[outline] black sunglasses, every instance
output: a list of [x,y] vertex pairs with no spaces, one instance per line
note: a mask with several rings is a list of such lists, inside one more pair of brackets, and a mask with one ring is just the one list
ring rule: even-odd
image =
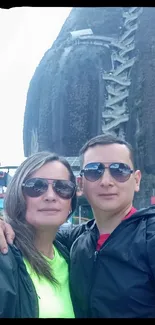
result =
[[60,197],[64,199],[71,199],[75,193],[76,187],[76,186],[72,181],[68,180],[63,180],[40,178],[30,178],[32,179],[27,179],[22,185],[24,193],[28,196],[33,197],[33,198],[38,197],[45,193],[48,189],[49,184],[52,184],[53,191]]
[[88,181],[93,182],[97,181],[104,173],[105,169],[108,168],[109,171],[112,177],[119,182],[126,182],[130,177],[133,172],[133,171],[127,164],[121,163],[112,163],[107,167],[102,163],[98,162],[94,162],[87,164],[82,171],[81,169],[80,176],[84,176]]

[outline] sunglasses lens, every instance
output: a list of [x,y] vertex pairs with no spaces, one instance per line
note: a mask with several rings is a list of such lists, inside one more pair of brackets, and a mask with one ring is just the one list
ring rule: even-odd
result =
[[87,164],[84,168],[83,173],[84,171],[84,177],[89,181],[93,182],[99,179],[102,175],[104,171],[104,166],[100,163],[91,163]]
[[31,178],[33,179],[30,179],[25,182],[24,189],[25,194],[31,197],[38,197],[40,196],[47,191],[48,187],[48,182],[47,184],[46,180],[39,179],[35,178]]
[[66,180],[54,180],[53,183],[53,189],[56,193],[58,195],[62,198],[65,199],[71,199],[73,196],[75,192],[75,184],[73,182]]
[[131,170],[129,166],[123,163],[114,163],[109,166],[110,170],[110,172],[113,178],[114,178],[118,181],[120,182],[124,182],[128,180],[129,179],[131,174]]

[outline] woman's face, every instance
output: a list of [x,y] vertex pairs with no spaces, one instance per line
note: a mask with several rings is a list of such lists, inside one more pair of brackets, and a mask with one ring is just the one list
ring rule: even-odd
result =
[[[71,199],[64,199],[59,196],[54,191],[51,182],[48,186],[47,191],[38,197],[31,197],[25,194],[24,194],[26,201],[27,208],[26,213],[26,219],[28,223],[32,225],[37,229],[43,228],[43,229],[51,227],[57,228],[65,222],[71,209]],[[38,170],[32,174],[30,178],[44,178],[49,179],[66,180],[70,180],[69,170],[59,161],[53,161],[45,164]]]

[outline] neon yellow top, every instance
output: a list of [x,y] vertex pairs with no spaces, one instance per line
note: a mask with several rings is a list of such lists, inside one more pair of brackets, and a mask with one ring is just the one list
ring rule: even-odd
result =
[[32,269],[29,263],[24,259],[25,264],[28,272],[32,280],[36,290],[38,296],[39,310],[39,318],[75,318],[71,300],[69,289],[69,283],[68,264],[58,250],[54,246],[54,257],[52,260],[46,257],[51,267],[53,274],[58,281],[59,282],[59,286],[52,285],[48,279],[41,277],[40,278],[36,274]]

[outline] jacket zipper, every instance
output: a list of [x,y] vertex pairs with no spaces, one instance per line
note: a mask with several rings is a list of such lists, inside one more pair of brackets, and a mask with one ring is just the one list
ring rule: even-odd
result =
[[98,261],[97,260],[97,259],[99,252],[97,251],[95,251],[94,256],[94,262]]
[[96,271],[96,265],[99,254],[99,251],[95,250],[94,255],[93,264],[92,277],[91,277],[92,279],[90,288],[89,293],[89,299],[87,313],[87,317],[91,317],[91,305],[92,291],[94,283],[94,281],[96,274],[95,275]]
[[109,236],[109,239],[108,237],[107,239],[102,245],[99,250],[95,250],[94,254],[93,265],[92,278],[89,294],[88,312],[88,317],[92,316],[91,315],[91,305],[92,291],[93,287],[96,274],[96,268],[97,262],[101,249],[102,249],[106,246],[107,242],[112,238],[110,238],[112,236]]

